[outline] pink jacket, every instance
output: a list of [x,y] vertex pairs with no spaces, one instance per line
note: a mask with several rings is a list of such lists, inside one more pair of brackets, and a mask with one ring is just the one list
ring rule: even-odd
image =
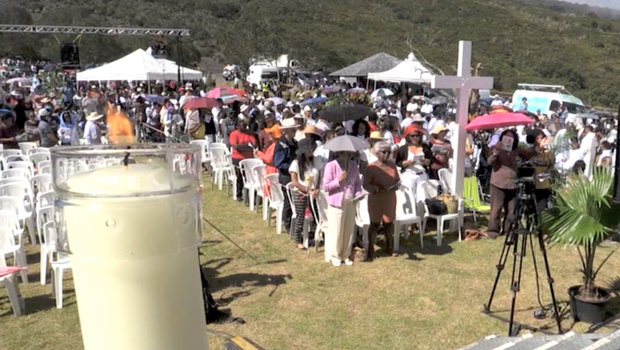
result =
[[344,190],[348,187],[355,197],[359,196],[362,192],[362,188],[360,176],[357,164],[352,161],[349,162],[347,171],[348,175],[346,180],[341,183],[339,178],[343,171],[340,166],[337,160],[333,160],[326,164],[324,168],[323,183],[323,190],[327,192],[327,203],[331,206],[341,208],[344,196]]

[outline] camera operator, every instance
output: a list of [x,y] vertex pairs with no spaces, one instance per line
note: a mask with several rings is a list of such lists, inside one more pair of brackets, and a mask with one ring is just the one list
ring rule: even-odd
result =
[[503,208],[505,214],[505,218],[503,224],[503,233],[508,232],[511,224],[514,220],[514,214],[517,192],[517,185],[516,181],[518,164],[518,159],[527,160],[536,154],[535,149],[518,149],[519,137],[514,129],[506,130],[501,134],[498,142],[492,147],[491,152],[487,160],[492,167],[490,184],[491,206],[487,237],[494,239],[499,236],[500,228],[500,216]]
[[532,162],[535,168],[535,187],[534,192],[536,200],[536,205],[537,211],[540,215],[547,207],[548,200],[551,195],[550,184],[550,180],[547,176],[554,165],[553,156],[547,147],[548,141],[543,131],[539,129],[534,129],[529,131],[525,141],[529,144],[533,146],[533,150],[537,153],[531,159]]

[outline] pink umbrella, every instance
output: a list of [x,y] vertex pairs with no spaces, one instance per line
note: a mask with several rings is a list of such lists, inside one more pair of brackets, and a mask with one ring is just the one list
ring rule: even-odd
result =
[[466,126],[466,130],[470,131],[477,130],[484,130],[508,127],[522,125],[528,125],[534,123],[534,120],[521,113],[494,113],[478,117],[473,120]]
[[236,95],[232,90],[225,87],[216,87],[208,92],[206,96],[206,97],[218,99],[219,98],[223,98],[229,96]]

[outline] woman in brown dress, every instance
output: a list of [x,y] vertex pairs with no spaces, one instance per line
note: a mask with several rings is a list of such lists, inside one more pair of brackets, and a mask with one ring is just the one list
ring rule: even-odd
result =
[[386,238],[386,251],[391,255],[395,256],[398,254],[392,250],[393,245],[392,240],[393,228],[393,224],[396,214],[396,191],[400,184],[400,180],[397,168],[391,158],[391,149],[390,144],[384,141],[380,141],[375,144],[374,149],[378,160],[371,164],[366,168],[363,180],[363,188],[369,192],[368,201],[368,205],[369,217],[371,222],[368,233],[368,238],[365,242],[365,255],[362,260],[365,261],[370,261],[375,258],[374,246],[380,225],[382,224]]

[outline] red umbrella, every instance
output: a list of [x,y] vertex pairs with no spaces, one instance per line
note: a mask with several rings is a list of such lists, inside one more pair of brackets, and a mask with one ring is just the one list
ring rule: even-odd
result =
[[534,123],[534,120],[521,113],[494,113],[475,118],[466,126],[466,130],[470,131],[477,130],[483,130],[501,128],[522,125],[526,125]]
[[186,102],[183,108],[188,109],[195,109],[206,108],[210,109],[215,107],[218,106],[218,102],[215,99],[206,97],[201,97],[203,98],[193,98]]
[[206,96],[207,97],[216,99],[218,98],[222,98],[227,96],[236,95],[232,88],[220,87],[216,87],[208,92]]

